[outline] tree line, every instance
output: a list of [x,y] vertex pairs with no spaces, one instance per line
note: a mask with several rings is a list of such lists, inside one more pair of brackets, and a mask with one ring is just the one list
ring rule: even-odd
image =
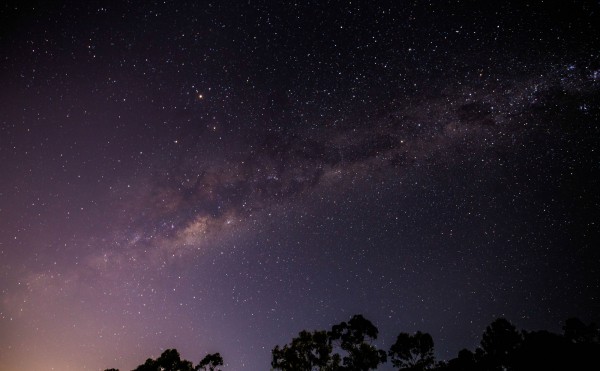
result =
[[[379,333],[377,327],[361,315],[354,315],[350,320],[333,326],[330,330],[302,331],[289,343],[281,347],[277,345],[272,351],[271,370],[292,371],[363,371],[374,370],[389,361],[395,369],[411,371],[514,371],[542,369],[565,370],[600,370],[600,330],[596,324],[586,324],[574,317],[565,321],[562,335],[545,331],[520,331],[505,318],[498,318],[485,328],[479,347],[473,351],[466,349],[461,350],[456,357],[447,361],[436,361],[434,353],[434,341],[430,334],[418,331],[413,334],[401,332],[388,350],[379,349],[374,343]],[[222,371],[218,368],[224,364],[220,353],[208,354],[195,366],[189,361],[182,359],[176,349],[167,349],[156,360],[150,359],[132,371]],[[113,368],[104,371],[119,371]]]

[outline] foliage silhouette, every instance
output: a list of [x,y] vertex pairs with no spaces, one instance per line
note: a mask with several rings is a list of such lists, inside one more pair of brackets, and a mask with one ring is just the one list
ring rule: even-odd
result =
[[500,370],[513,371],[544,370],[600,370],[600,358],[596,355],[600,353],[600,339],[598,328],[595,324],[585,325],[580,320],[574,319],[567,320],[564,327],[564,334],[557,334],[546,331],[520,332],[508,321],[500,317],[487,327],[483,335],[480,348],[473,353],[465,349],[461,351],[457,357],[437,366],[435,370],[446,371],[487,371]]
[[[394,367],[402,370],[421,371],[429,370],[438,371],[523,371],[543,369],[551,370],[600,370],[600,330],[596,324],[586,324],[575,318],[568,319],[563,327],[564,333],[558,334],[545,331],[518,331],[514,325],[504,318],[499,318],[491,323],[484,331],[479,348],[474,351],[464,349],[459,352],[457,357],[444,362],[435,363],[433,338],[429,334],[417,332],[413,335],[400,333],[388,353]],[[372,342],[377,339],[378,329],[361,315],[355,315],[349,321],[334,325],[330,331],[301,331],[297,337],[283,347],[277,346],[273,349],[271,365],[273,370],[292,371],[365,371],[375,369],[387,360],[386,352],[377,348]],[[216,368],[224,364],[220,353],[208,354],[194,367],[190,361],[182,360],[177,350],[168,348],[155,360],[150,358],[132,371],[222,371]],[[116,369],[107,369],[104,371],[119,371]]]
[[[197,366],[194,367],[192,362],[186,360],[182,360],[179,353],[176,349],[167,349],[162,353],[160,357],[155,360],[150,358],[147,359],[144,364],[138,366],[132,371],[197,371],[201,370],[206,371],[221,371],[216,369],[217,366],[223,365],[223,359],[219,353],[211,354],[206,355]],[[117,369],[111,368],[104,371],[120,371]]]
[[293,339],[291,343],[280,348],[277,345],[272,351],[272,359],[271,366],[276,370],[325,370],[339,364],[339,359],[335,363],[332,358],[332,348],[326,331],[315,331],[313,332],[301,331],[298,337]]
[[375,369],[380,363],[384,363],[387,359],[385,351],[379,350],[370,343],[378,337],[378,329],[368,320],[361,315],[355,315],[350,319],[348,323],[344,322],[334,326],[328,334],[331,343],[338,343],[340,348],[345,351],[347,355],[342,358],[343,369],[352,370],[364,370]]
[[223,363],[223,359],[220,353],[216,353],[212,354],[209,354],[204,357],[201,361],[194,369],[195,370],[214,371],[220,371],[216,369],[217,366],[221,366],[225,363]]
[[377,339],[378,329],[368,320],[361,315],[355,315],[347,322],[343,322],[332,327],[331,331],[300,332],[298,337],[293,339],[291,343],[285,345],[281,348],[277,345],[272,351],[272,360],[271,365],[274,370],[281,370],[285,371],[298,370],[367,370],[376,369],[378,365],[386,361],[386,353],[382,350],[378,350],[371,342]]
[[185,360],[181,360],[180,355],[176,349],[166,349],[161,355],[158,359],[155,360],[148,358],[144,364],[137,367],[134,371],[194,371],[193,364],[189,361]]
[[415,371],[431,370],[434,366],[435,362],[435,358],[433,353],[434,345],[432,337],[426,333],[416,332],[413,336],[406,333],[400,333],[397,338],[396,342],[392,345],[388,354],[391,358],[392,364],[399,369]]
[[565,337],[569,342],[577,344],[591,344],[600,342],[600,330],[597,325],[593,323],[589,325],[586,325],[577,318],[570,318],[565,321],[565,325],[563,328]]
[[486,370],[509,370],[513,369],[514,359],[517,350],[522,342],[522,336],[510,322],[504,318],[498,318],[487,327],[483,335],[481,342],[481,347],[484,353],[483,359],[478,363],[483,364]]
[[458,353],[458,357],[450,360],[447,364],[438,366],[438,370],[453,371],[474,371],[478,370],[476,363],[476,355],[468,349],[463,349]]

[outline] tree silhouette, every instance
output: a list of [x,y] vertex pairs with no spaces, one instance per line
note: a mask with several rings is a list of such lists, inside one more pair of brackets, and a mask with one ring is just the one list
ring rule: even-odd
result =
[[213,353],[215,354],[210,354],[206,355],[194,369],[196,371],[200,370],[209,371],[220,371],[215,368],[224,364],[222,356],[218,353]]
[[392,364],[399,369],[415,371],[430,370],[434,367],[435,360],[433,352],[434,344],[431,335],[425,333],[417,332],[413,335],[405,333],[400,333],[397,338],[396,342],[392,345],[388,354],[390,355]]
[[[276,370],[290,371],[305,370],[353,370],[360,371],[374,369],[380,364],[386,361],[386,353],[370,343],[377,338],[378,330],[372,323],[361,315],[355,315],[347,322],[343,322],[332,327],[331,331],[300,332],[298,337],[294,338],[291,343],[282,347],[276,346],[272,351],[272,359],[271,366]],[[341,354],[337,352],[333,350],[340,350]]]
[[587,325],[576,319],[567,319],[564,329],[564,335],[552,333],[547,331],[519,332],[506,319],[500,318],[490,324],[483,335],[480,348],[476,349],[475,354],[468,350],[462,350],[457,357],[444,364],[439,364],[436,369],[442,371],[473,371],[506,370],[522,371],[537,370],[600,370],[600,344],[597,326],[593,324]]
[[573,368],[575,361],[570,354],[570,345],[567,340],[563,336],[545,331],[539,331],[531,332],[523,331],[523,340],[520,346],[516,352],[513,365],[515,370],[524,370],[543,369],[547,370],[556,369],[565,370]]
[[516,352],[522,341],[522,336],[510,322],[504,318],[498,318],[487,327],[483,335],[481,342],[481,347],[484,353],[482,362],[486,370],[513,370],[513,362]]
[[387,359],[385,351],[379,350],[370,343],[378,337],[378,329],[368,320],[361,315],[355,315],[350,319],[348,323],[343,322],[338,325],[333,326],[331,332],[328,333],[331,342],[338,342],[341,349],[348,354],[342,358],[343,369],[352,370],[366,370],[375,369],[380,363],[384,363]]
[[326,331],[315,331],[313,332],[301,331],[298,337],[293,339],[291,343],[282,347],[276,346],[272,351],[272,359],[271,366],[276,370],[290,371],[293,370],[323,370],[334,367],[332,357],[332,348]]
[[159,358],[155,360],[148,358],[145,363],[137,367],[134,371],[194,371],[192,363],[186,360],[181,360],[179,352],[175,349],[168,349],[163,352]]
[[458,353],[458,357],[450,360],[447,364],[438,367],[438,369],[446,371],[474,371],[478,370],[476,362],[476,357],[474,353],[467,349],[463,349]]
[[564,331],[564,336],[565,340],[568,344],[566,356],[573,360],[571,363],[574,368],[581,370],[596,370],[600,369],[600,359],[597,354],[600,354],[600,331],[597,325],[594,323],[587,325],[575,318],[570,318],[565,322]]
[[[175,349],[167,349],[155,360],[151,358],[147,359],[144,364],[140,365],[132,371],[197,371],[201,370],[206,371],[221,371],[216,369],[217,366],[223,366],[223,359],[219,353],[209,354],[204,357],[197,366],[194,367],[192,362],[186,360],[181,358],[179,352]],[[120,371],[117,369],[111,368],[104,371]]]
[[576,318],[570,318],[565,321],[565,325],[563,326],[564,334],[565,338],[572,343],[579,344],[591,344],[600,342],[600,330],[597,325],[593,323],[589,325],[584,324],[582,321]]
[[[446,362],[435,363],[433,338],[429,334],[417,332],[413,335],[400,333],[388,353],[394,367],[402,370],[421,371],[431,370],[440,371],[490,371],[573,370],[595,371],[600,369],[600,330],[596,324],[586,324],[572,317],[565,322],[563,335],[544,331],[519,331],[506,319],[500,317],[487,326],[481,340],[481,347],[474,352],[464,349],[459,352],[457,357]],[[273,348],[271,365],[274,370],[291,371],[366,371],[375,369],[387,360],[387,354],[372,344],[378,335],[378,329],[371,322],[360,315],[355,315],[348,321],[332,326],[331,331],[303,331],[287,345]],[[220,353],[208,354],[194,367],[192,362],[182,359],[177,349],[167,349],[156,359],[149,358],[133,371],[222,371],[216,368],[224,364]],[[120,371],[113,368],[104,371]]]

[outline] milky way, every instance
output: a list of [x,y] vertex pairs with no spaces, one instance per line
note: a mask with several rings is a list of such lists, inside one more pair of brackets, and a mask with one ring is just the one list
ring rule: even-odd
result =
[[65,2],[2,5],[0,25],[0,362],[8,370],[130,369],[170,347],[196,363],[207,352],[221,352],[229,369],[268,370],[272,347],[289,342],[301,329],[325,329],[360,312],[380,328],[378,344],[386,349],[400,331],[428,331],[435,339],[437,357],[447,360],[464,347],[475,348],[487,323],[503,315],[521,328],[559,331],[563,320],[574,315],[586,321],[599,321],[600,132],[599,4],[576,0],[556,7],[507,1],[501,4],[400,2],[351,3],[187,2],[123,2],[119,4]]

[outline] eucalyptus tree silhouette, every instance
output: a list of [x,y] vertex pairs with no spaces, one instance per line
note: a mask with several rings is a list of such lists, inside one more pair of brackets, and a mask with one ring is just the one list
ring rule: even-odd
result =
[[175,349],[167,349],[162,353],[160,357],[155,360],[151,359],[152,358],[147,359],[145,363],[137,367],[134,371],[181,371],[194,371],[193,364],[189,361],[181,359],[179,352]]
[[514,369],[515,358],[517,353],[517,349],[521,346],[523,340],[522,336],[510,322],[504,318],[498,318],[487,327],[482,337],[481,344],[481,348],[483,351],[483,359],[479,362],[486,370],[501,371]]
[[[166,349],[156,360],[149,358],[142,364],[135,368],[133,371],[216,371],[220,371],[215,367],[223,365],[223,359],[219,353],[209,354],[204,357],[197,366],[194,367],[192,362],[186,360],[181,358],[179,352],[175,349]],[[104,371],[120,371],[117,369],[111,368]]]
[[[457,357],[446,362],[436,362],[434,356],[434,343],[430,334],[418,332],[414,334],[400,333],[388,352],[379,349],[372,343],[377,339],[379,331],[372,323],[361,315],[354,315],[349,321],[336,324],[328,331],[301,331],[289,344],[273,348],[271,365],[273,370],[290,371],[360,371],[375,370],[380,365],[386,362],[388,354],[393,367],[401,370],[420,371],[505,371],[554,370],[600,370],[600,330],[596,324],[586,324],[572,317],[565,322],[563,335],[544,331],[519,331],[506,318],[498,318],[485,328],[479,348],[473,352],[463,348]],[[217,368],[225,363],[219,353],[208,354],[195,366],[189,361],[182,359],[177,349],[167,349],[156,359],[149,358],[133,371],[222,371]],[[104,371],[120,371],[113,368]]]
[[361,315],[355,315],[349,321],[334,325],[330,331],[317,331],[311,332],[301,331],[298,337],[294,338],[291,343],[282,347],[276,346],[272,351],[272,360],[271,365],[274,370],[290,371],[309,370],[331,371],[336,370],[344,370],[365,371],[377,368],[379,364],[385,362],[387,357],[384,351],[379,349],[371,343],[378,337],[378,329],[368,320]]
[[417,371],[430,370],[435,366],[434,345],[432,337],[427,333],[422,333],[419,331],[412,335],[405,333],[400,333],[397,338],[396,342],[392,345],[388,354],[391,358],[392,364],[397,368],[403,370]]
[[196,371],[200,370],[207,371],[221,371],[215,367],[224,365],[222,356],[218,353],[213,353],[215,354],[210,354],[206,355],[194,369]]

